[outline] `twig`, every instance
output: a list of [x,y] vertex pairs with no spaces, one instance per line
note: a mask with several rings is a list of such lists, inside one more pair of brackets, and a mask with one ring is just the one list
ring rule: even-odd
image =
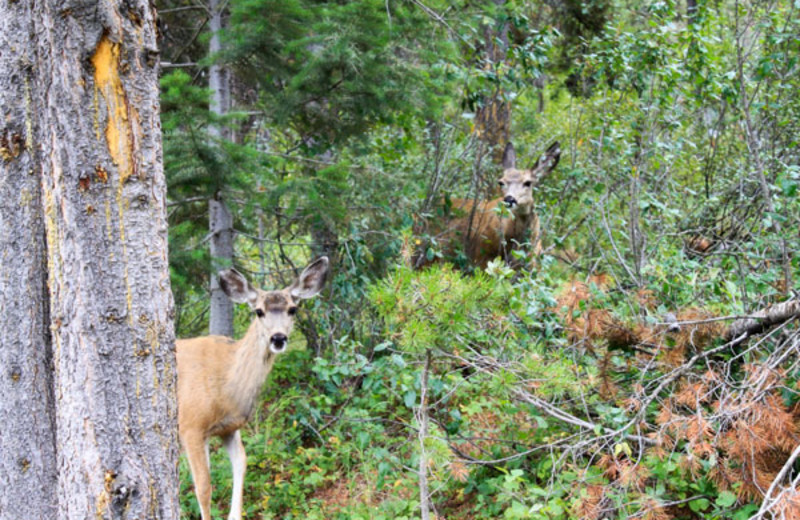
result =
[[209,11],[207,6],[203,5],[192,5],[188,6],[166,9],[159,10],[159,15],[163,15],[190,10],[202,10],[208,13]]
[[181,68],[189,68],[198,66],[197,62],[183,62],[179,63],[167,62],[160,62],[160,68],[164,69]]
[[755,515],[751,516],[749,520],[755,520],[763,518],[763,516],[776,501],[778,497],[771,499],[771,495],[793,466],[795,461],[800,455],[800,445],[798,445],[771,484],[764,496],[764,499],[758,511]]
[[192,203],[197,202],[204,202],[209,200],[210,196],[198,196],[194,197],[190,197],[185,199],[175,201],[171,201],[167,203],[167,208],[174,207],[180,205]]

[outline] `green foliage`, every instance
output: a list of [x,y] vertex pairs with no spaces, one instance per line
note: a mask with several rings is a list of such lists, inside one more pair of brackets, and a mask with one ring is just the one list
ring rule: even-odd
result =
[[509,287],[481,272],[467,278],[448,266],[432,268],[418,273],[407,268],[398,269],[370,293],[370,298],[387,325],[387,332],[393,337],[401,350],[417,354],[431,348],[436,348],[448,352],[465,339],[488,349],[497,348],[509,339],[505,333],[507,316],[497,314],[497,309],[507,297]]
[[[340,3],[319,2],[314,0],[287,2],[268,0],[249,0],[234,4],[227,33],[228,51],[223,58],[234,63],[244,76],[260,86],[260,104],[275,125],[288,125],[301,136],[314,136],[314,142],[305,144],[318,151],[353,135],[363,133],[364,126],[376,122],[396,122],[395,110],[401,110],[407,114],[432,108],[435,89],[425,88],[436,83],[436,68],[426,70],[413,56],[425,61],[446,50],[447,40],[426,38],[435,28],[424,14],[410,4],[394,3],[389,6],[378,0]],[[269,13],[269,16],[254,16],[254,13]]]
[[[785,299],[800,277],[798,167],[800,20],[795,3],[751,4],[698,0],[691,18],[682,3],[651,1],[631,8],[611,2],[402,3],[239,0],[231,2],[227,47],[216,59],[229,64],[248,93],[239,111],[219,122],[206,111],[208,93],[196,76],[171,72],[161,80],[165,163],[170,181],[172,278],[182,335],[199,333],[204,323],[207,224],[201,199],[221,188],[236,203],[237,263],[274,288],[286,285],[309,256],[326,252],[337,260],[325,295],[306,303],[298,322],[308,345],[282,356],[263,392],[262,407],[243,435],[249,456],[245,503],[248,518],[418,518],[418,415],[425,353],[434,353],[428,383],[431,429],[425,442],[433,500],[440,518],[470,518],[750,518],[796,442],[796,322],[732,348],[722,337],[732,315],[747,314]],[[443,222],[436,200],[490,195],[498,169],[486,157],[475,122],[477,112],[496,93],[512,103],[511,138],[525,166],[556,138],[564,151],[560,165],[534,192],[546,250],[531,269],[515,271],[499,262],[468,274],[440,264],[419,272],[404,267],[422,216]],[[215,510],[225,515],[231,478],[223,456],[214,456]],[[490,35],[501,35],[506,27],[509,40],[502,60],[487,60]],[[239,131],[238,144],[210,140],[207,130],[214,123]],[[183,509],[189,518],[197,515],[184,467]],[[678,332],[669,328],[671,314],[683,322]]]

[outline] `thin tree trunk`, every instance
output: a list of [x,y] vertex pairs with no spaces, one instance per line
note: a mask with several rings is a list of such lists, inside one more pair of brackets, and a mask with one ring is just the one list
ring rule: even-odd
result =
[[233,306],[231,301],[221,289],[217,274],[220,269],[231,267],[233,256],[233,221],[230,212],[222,199],[219,195],[209,200],[209,214],[211,238],[210,243],[210,252],[212,259],[211,294],[209,328],[211,334],[233,337]]
[[[211,36],[209,43],[209,54],[213,61],[209,68],[209,87],[211,94],[210,110],[220,118],[229,112],[231,104],[230,83],[228,70],[221,64],[217,58],[222,49],[220,34],[223,29],[223,12],[225,2],[218,0],[209,0],[208,8],[211,14],[209,25]],[[230,133],[223,126],[215,125],[210,128],[211,135],[218,138],[231,139]]]
[[[504,89],[499,84],[490,95],[484,96],[483,103],[477,110],[476,117],[476,123],[480,139],[488,145],[493,159],[495,163],[501,164],[506,145],[510,140],[511,104],[506,98]],[[483,67],[499,74],[499,70],[502,64],[506,62],[506,57],[509,47],[509,22],[505,21],[498,26],[497,20],[491,20],[490,24],[483,25],[485,53]],[[492,0],[498,11],[506,4],[506,0]]]
[[59,518],[120,518],[177,519],[179,515],[177,466],[179,447],[176,432],[175,366],[172,301],[167,260],[166,191],[161,152],[155,11],[150,0],[82,2],[67,10],[59,0],[32,3],[36,18],[36,104],[40,130],[32,143],[41,153],[41,180],[47,250],[47,262],[55,385]]
[[0,519],[27,518],[48,520],[57,518],[57,479],[54,402],[52,387],[52,350],[50,341],[45,261],[46,254],[38,171],[38,158],[33,144],[36,121],[32,93],[34,86],[33,21],[32,4],[28,2],[0,2],[0,150],[0,368],[0,484]]
[[[256,215],[258,223],[258,246],[259,268],[260,274],[258,278],[258,282],[262,288],[263,287],[268,285],[266,276],[267,270],[265,242],[266,240],[266,229],[265,222],[266,218],[264,214],[263,210],[260,206],[256,211]],[[257,189],[261,190],[261,184],[259,181]]]
[[428,436],[429,423],[428,406],[428,381],[431,364],[432,355],[430,349],[426,353],[425,363],[421,380],[421,389],[420,406],[418,412],[419,432],[418,437],[420,446],[418,472],[420,496],[421,520],[430,520],[430,498],[428,482],[428,454],[425,446],[425,442]]
[[630,184],[629,217],[629,223],[628,232],[629,236],[634,269],[635,278],[634,282],[641,287],[642,283],[642,272],[645,266],[646,256],[645,258],[646,237],[641,228],[641,218],[639,206],[640,202],[642,184],[641,173],[641,165],[638,159],[634,163],[634,170],[631,175]]
[[686,4],[686,8],[687,16],[689,24],[693,24],[696,23],[698,13],[698,9],[697,0],[687,0]]
[[[210,242],[210,254],[212,258],[212,271],[210,277],[210,307],[209,330],[210,334],[233,336],[233,304],[221,290],[217,274],[220,269],[232,267],[234,254],[233,243],[233,222],[231,214],[220,192],[209,202]],[[230,104],[230,84],[228,72],[214,57],[222,50],[220,34],[223,28],[223,7],[219,0],[209,0],[209,9],[211,16],[209,23],[211,34],[209,45],[209,54],[214,60],[209,68],[209,87],[211,95],[210,111],[220,118],[229,112]],[[230,140],[231,134],[222,125],[212,125],[209,129],[210,136],[218,141]]]
[[[324,213],[314,213],[311,215],[310,232],[312,240],[311,247],[313,257],[327,256],[330,260],[332,265],[338,265],[339,237],[334,225],[326,217]],[[321,164],[330,164],[334,159],[332,150],[328,147],[324,152],[314,156],[314,160]],[[307,144],[312,148],[317,138],[307,138]],[[314,177],[314,171],[315,166],[311,166],[308,172],[309,177]]]
[[[754,164],[756,177],[768,212],[772,215],[776,213],[771,191],[766,175],[767,165],[765,165],[762,156],[761,133],[751,117],[752,102],[754,98],[750,97],[747,88],[745,72],[745,63],[743,38],[747,31],[740,31],[737,3],[736,31],[737,37],[736,43],[737,61],[737,71],[741,104],[741,108],[743,115],[746,142],[750,156],[750,160]],[[773,218],[771,227],[780,242],[780,253],[783,270],[783,293],[787,295],[792,286],[792,279],[791,256],[786,237],[782,229],[781,221]]]

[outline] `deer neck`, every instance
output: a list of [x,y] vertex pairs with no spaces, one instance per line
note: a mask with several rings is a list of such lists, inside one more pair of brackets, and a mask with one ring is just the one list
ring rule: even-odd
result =
[[502,226],[503,236],[507,239],[520,239],[527,231],[536,217],[532,205],[516,206],[513,211],[513,218],[502,218]]
[[245,418],[249,418],[264,382],[272,368],[276,356],[269,348],[269,338],[258,322],[254,320],[243,338],[238,343],[233,362],[228,375],[227,391],[236,406]]

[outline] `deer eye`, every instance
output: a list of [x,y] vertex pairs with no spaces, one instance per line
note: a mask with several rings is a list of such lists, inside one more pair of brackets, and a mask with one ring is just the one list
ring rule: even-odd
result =
[[261,309],[256,309],[255,312],[256,316],[260,317],[258,318],[264,317],[265,314],[263,310]]
[[297,306],[293,306],[288,309],[288,313],[290,316],[294,316],[296,313],[298,309],[298,307]]
[[523,184],[523,186],[527,188],[532,186],[532,181],[525,181]]
[[505,187],[506,183],[502,181],[499,181],[498,184],[498,186],[502,188],[503,187]]

